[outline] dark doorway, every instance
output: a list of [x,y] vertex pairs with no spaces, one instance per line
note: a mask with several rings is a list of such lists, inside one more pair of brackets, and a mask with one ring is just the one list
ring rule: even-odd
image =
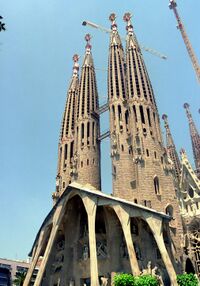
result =
[[185,269],[186,273],[191,273],[195,274],[194,266],[193,265],[190,259],[188,258],[187,257]]

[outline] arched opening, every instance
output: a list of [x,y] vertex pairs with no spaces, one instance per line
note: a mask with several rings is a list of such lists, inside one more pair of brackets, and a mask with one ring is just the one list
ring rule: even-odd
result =
[[165,213],[166,211],[166,214],[172,217],[173,217],[173,206],[172,205],[168,205],[166,208]]
[[195,274],[195,270],[193,265],[190,259],[188,258],[186,259],[185,272],[187,273],[191,273]]

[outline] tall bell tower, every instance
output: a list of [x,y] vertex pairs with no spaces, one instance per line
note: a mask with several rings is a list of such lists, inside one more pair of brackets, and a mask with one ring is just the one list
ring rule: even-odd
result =
[[91,49],[92,47],[90,43],[91,36],[88,33],[85,37],[86,43],[86,48],[82,67],[78,100],[76,120],[76,130],[75,134],[76,140],[76,151],[75,156],[77,163],[77,167],[75,176],[78,183],[83,184],[89,184],[99,190],[101,189],[100,166],[100,141],[98,140],[100,131],[100,125],[99,116],[96,112],[99,105],[98,100],[98,96],[95,71]]
[[112,31],[110,37],[108,68],[108,97],[110,116],[110,126],[111,148],[112,167],[113,191],[114,196],[125,197],[131,199],[130,193],[132,192],[132,188],[135,188],[135,176],[134,166],[132,158],[132,150],[130,144],[129,114],[127,106],[127,94],[125,72],[125,64],[124,53],[120,37],[118,33],[115,14],[113,12],[108,19],[111,21],[111,27]]
[[73,179],[72,172],[72,166],[74,158],[75,146],[75,130],[76,110],[77,100],[79,92],[79,78],[78,74],[79,68],[78,59],[79,57],[76,53],[73,57],[74,64],[72,77],[67,94],[67,98],[64,112],[62,122],[58,150],[58,164],[56,182],[56,190],[51,197],[55,200],[62,194],[66,187],[70,184]]

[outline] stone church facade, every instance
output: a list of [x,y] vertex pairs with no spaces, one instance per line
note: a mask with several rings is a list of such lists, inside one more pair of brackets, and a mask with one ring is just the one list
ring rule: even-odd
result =
[[[73,56],[74,65],[72,78],[67,94],[67,98],[62,123],[58,151],[58,167],[56,181],[56,190],[53,194],[54,206],[44,221],[37,235],[31,252],[32,263],[23,285],[28,286],[39,257],[44,257],[34,285],[38,286],[42,285],[47,286],[87,285],[96,286],[101,284],[102,278],[106,278],[109,286],[115,273],[125,272],[137,275],[146,271],[155,272],[158,267],[163,285],[177,285],[176,274],[184,272],[187,263],[193,264],[193,269],[200,275],[200,264],[199,241],[194,239],[200,237],[190,230],[198,227],[192,227],[198,220],[200,208],[200,190],[199,179],[184,158],[180,163],[170,131],[167,116],[163,116],[167,133],[167,149],[164,145],[161,130],[159,114],[153,90],[138,42],[134,32],[130,13],[126,13],[123,18],[126,23],[127,34],[125,52],[118,32],[115,13],[109,16],[111,24],[108,64],[108,102],[107,106],[110,116],[110,129],[108,133],[110,137],[112,169],[113,195],[107,195],[101,192],[101,186],[100,163],[101,159],[100,148],[101,139],[100,128],[100,111],[94,63],[91,50],[90,37],[88,33],[85,38],[87,43],[80,76],[79,72],[78,55]],[[199,138],[196,134],[195,141],[195,154],[198,154]],[[197,168],[199,161],[195,159]]]

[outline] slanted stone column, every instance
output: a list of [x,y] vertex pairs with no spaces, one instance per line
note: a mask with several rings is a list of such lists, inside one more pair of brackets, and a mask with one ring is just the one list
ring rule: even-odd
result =
[[96,197],[94,200],[88,197],[84,197],[83,200],[84,205],[88,216],[88,221],[89,239],[90,259],[90,271],[91,285],[94,286],[99,286],[98,273],[98,266],[97,257],[96,244],[95,225],[96,212],[97,206],[96,201]]
[[161,218],[157,218],[151,217],[146,216],[145,219],[149,226],[153,234],[160,252],[164,263],[166,268],[171,282],[171,286],[178,286],[177,279],[177,275],[175,271],[172,263],[169,256],[163,239],[162,224],[162,220]]
[[42,230],[40,234],[38,243],[37,248],[34,249],[32,263],[31,261],[31,265],[28,271],[23,285],[26,286],[28,286],[30,283],[33,273],[34,270],[38,261],[41,251],[42,248],[46,238],[46,235],[45,230]]
[[64,208],[66,201],[65,202],[58,206],[54,214],[53,221],[53,225],[50,236],[48,242],[43,259],[38,273],[35,281],[34,286],[40,286],[41,284],[45,269],[48,261],[49,255],[52,249],[58,229],[62,218],[64,214]]
[[130,263],[133,276],[134,275],[139,275],[140,273],[140,271],[133,243],[131,234],[130,225],[130,217],[128,213],[119,205],[113,207],[121,223],[121,224],[126,242],[128,252],[129,256]]

